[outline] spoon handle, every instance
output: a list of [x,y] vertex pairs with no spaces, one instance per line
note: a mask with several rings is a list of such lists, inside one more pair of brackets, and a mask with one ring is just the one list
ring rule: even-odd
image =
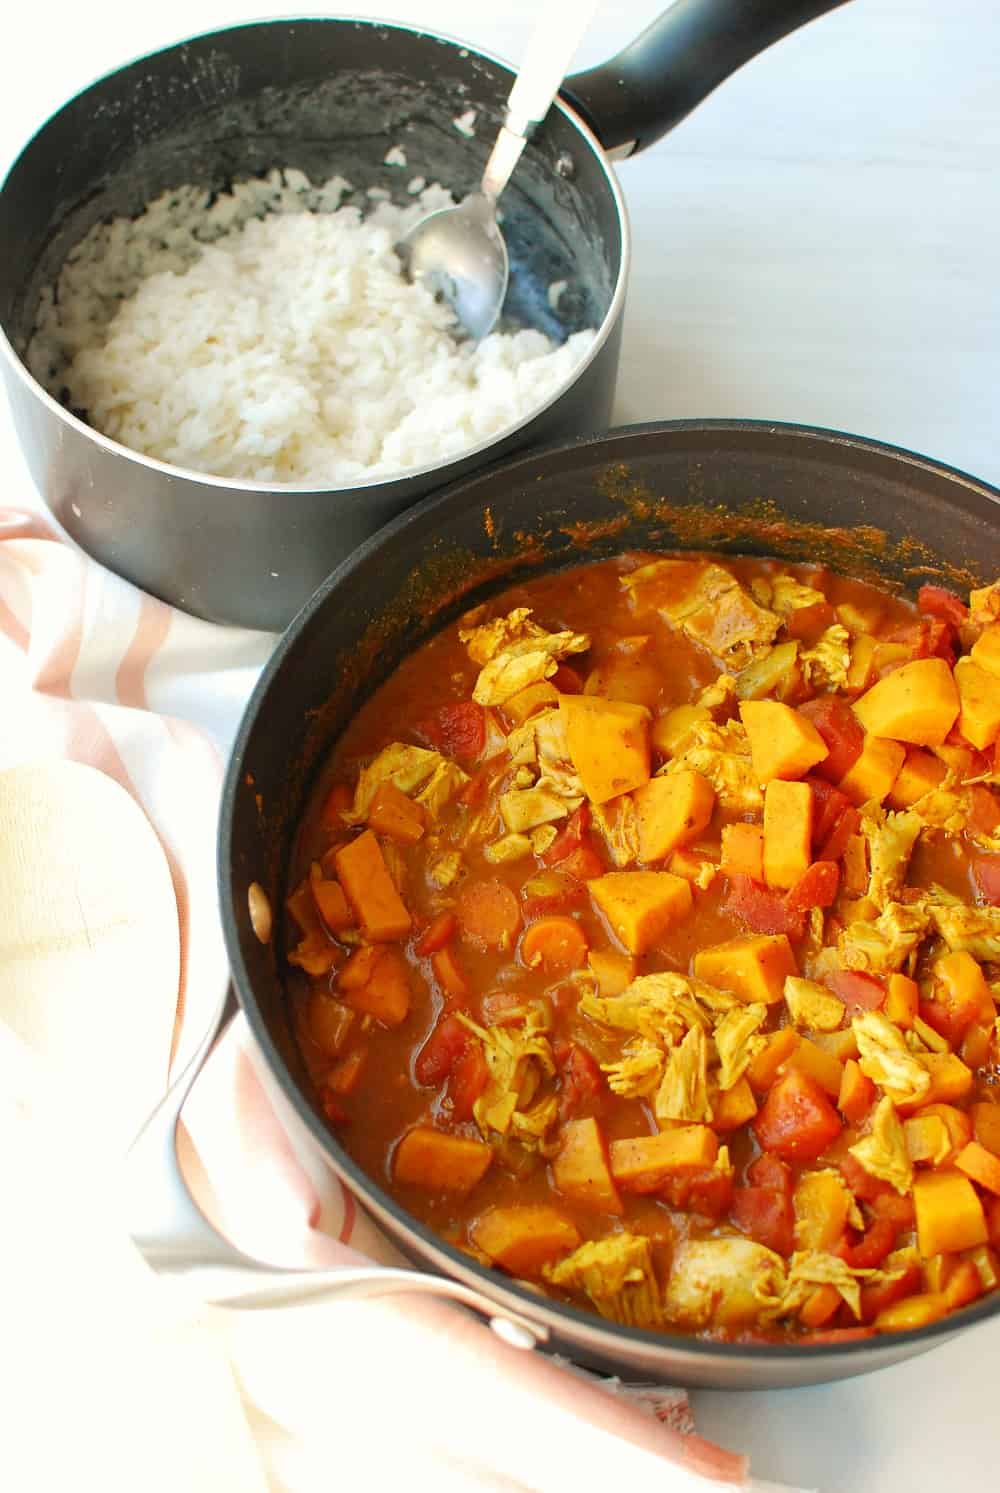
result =
[[481,191],[488,200],[495,201],[506,185],[534,128],[543,120],[565,76],[574,54],[591,21],[600,0],[579,0],[571,14],[560,5],[546,5],[530,37],[518,74],[507,100],[505,119],[484,172]]

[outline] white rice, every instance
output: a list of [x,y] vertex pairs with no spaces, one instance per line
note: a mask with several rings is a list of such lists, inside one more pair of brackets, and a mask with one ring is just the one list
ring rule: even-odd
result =
[[212,202],[200,189],[184,188],[160,197],[138,218],[97,225],[74,251],[54,290],[45,291],[26,361],[36,378],[101,431],[137,451],[198,472],[274,484],[345,485],[447,460],[517,424],[565,385],[593,342],[593,331],[578,332],[560,347],[535,330],[493,334],[478,345],[454,341],[452,315],[423,288],[406,282],[393,248],[403,231],[426,213],[453,200],[440,186],[430,186],[406,209],[381,201],[363,218],[354,206],[340,205],[349,185],[338,178],[314,188],[301,173],[289,171],[245,183]]

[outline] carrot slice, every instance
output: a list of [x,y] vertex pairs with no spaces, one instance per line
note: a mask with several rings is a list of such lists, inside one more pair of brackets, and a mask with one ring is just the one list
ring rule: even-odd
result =
[[510,949],[520,924],[520,911],[517,899],[511,889],[498,880],[468,880],[460,891],[456,911],[463,934],[480,944],[500,950]]
[[462,1001],[468,996],[470,987],[466,976],[453,950],[446,946],[436,951],[431,957],[431,965],[435,979],[444,993],[453,1001]]
[[520,953],[522,962],[529,968],[541,967],[547,972],[566,972],[580,967],[586,960],[588,949],[587,940],[579,924],[570,917],[554,915],[540,919],[529,927],[522,938]]

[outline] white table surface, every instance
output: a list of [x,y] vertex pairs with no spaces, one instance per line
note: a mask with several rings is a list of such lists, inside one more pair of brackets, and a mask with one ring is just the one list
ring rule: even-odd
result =
[[[985,0],[855,0],[749,63],[667,139],[619,168],[633,224],[635,247],[615,421],[691,416],[782,418],[855,431],[923,451],[1000,485],[996,403],[1000,372],[1000,9]],[[975,1493],[1000,1486],[1000,1417],[997,1410],[1000,1322],[995,1322],[915,1362],[843,1385],[791,1392],[694,1395],[700,1430],[751,1453],[756,1474],[834,1493]],[[174,0],[164,8],[110,0],[34,0],[5,18],[4,76],[0,93],[0,166],[4,170],[42,119],[93,78],[130,58],[190,34],[258,15],[307,13],[319,7],[218,0]],[[496,5],[445,0],[387,0],[343,8],[432,27],[514,60],[524,45],[538,0],[506,0]],[[605,0],[575,65],[588,66],[616,51],[664,7],[655,0]],[[30,501],[30,486],[6,411],[0,411],[0,502]]]

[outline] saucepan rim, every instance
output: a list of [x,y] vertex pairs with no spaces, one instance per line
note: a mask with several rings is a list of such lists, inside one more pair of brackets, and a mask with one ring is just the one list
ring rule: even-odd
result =
[[811,425],[759,420],[687,419],[629,424],[591,436],[549,444],[487,468],[421,500],[364,542],[326,579],[289,625],[264,669],[246,707],[231,754],[222,796],[218,842],[218,881],[222,920],[235,989],[255,1040],[275,1081],[334,1169],[363,1203],[372,1195],[379,1211],[391,1217],[402,1238],[418,1238],[425,1252],[446,1258],[452,1275],[471,1281],[490,1299],[514,1301],[525,1317],[565,1323],[568,1331],[584,1332],[609,1360],[623,1362],[632,1349],[641,1349],[648,1360],[657,1353],[687,1355],[706,1364],[745,1361],[761,1369],[776,1364],[842,1363],[889,1354],[895,1343],[917,1352],[1000,1313],[1000,1289],[934,1323],[904,1332],[824,1345],[731,1343],[614,1324],[580,1308],[544,1297],[482,1265],[419,1222],[356,1163],[327,1128],[288,1069],[263,1016],[240,948],[234,899],[233,823],[247,768],[245,757],[260,709],[293,646],[320,610],[329,605],[339,589],[402,531],[447,509],[472,483],[507,479],[513,488],[529,469],[563,452],[594,452],[625,440],[672,434],[759,435],[821,443],[831,449],[885,457],[902,467],[917,467],[966,487],[966,497],[1000,510],[1000,490],[964,471],[911,450],[850,433]]

